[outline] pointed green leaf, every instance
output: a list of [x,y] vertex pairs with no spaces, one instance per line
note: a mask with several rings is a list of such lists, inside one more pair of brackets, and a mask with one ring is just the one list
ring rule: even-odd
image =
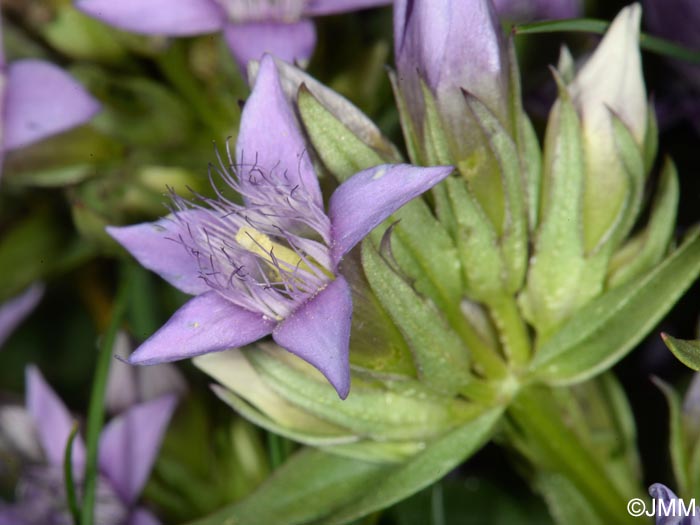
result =
[[325,525],[339,525],[347,523],[397,502],[428,486],[442,477],[476,452],[489,438],[502,413],[502,409],[494,408],[486,411],[476,418],[466,423],[429,444],[425,450],[404,463],[394,468],[385,475],[374,481],[370,490],[360,498],[355,500],[344,508],[321,522]]
[[700,371],[700,340],[683,340],[675,338],[666,334],[662,334],[662,338],[667,347],[668,347],[678,360],[688,367],[696,371]]
[[527,207],[520,170],[521,166],[516,144],[494,114],[477,98],[470,94],[464,93],[465,100],[477,123],[483,131],[487,143],[498,165],[504,191],[505,209],[501,238],[499,242],[506,271],[504,286],[506,292],[513,293],[520,288],[526,271],[528,244],[527,234],[528,230]]
[[611,260],[607,286],[613,288],[638,277],[650,269],[662,259],[667,250],[674,232],[679,196],[679,188],[677,174],[672,160],[667,159],[664,165],[655,198],[649,222],[645,230],[632,239],[615,254]]
[[422,79],[420,79],[420,85],[424,103],[424,115],[422,135],[425,152],[425,161],[426,165],[448,165],[453,163],[445,127],[434,96],[432,92]]
[[366,380],[353,374],[350,395],[344,400],[340,400],[335,391],[317,370],[290,353],[273,345],[257,345],[259,347],[244,351],[246,357],[259,373],[262,380],[288,402],[316,417],[331,424],[345,428],[353,433],[382,440],[421,440],[429,438],[457,425],[471,416],[474,410],[472,405],[458,399],[445,398],[414,381],[403,379],[397,383],[407,385],[403,390],[392,389],[375,380]]
[[399,85],[395,71],[389,70],[388,73],[397,107],[405,144],[411,163],[418,165],[426,165],[425,159],[420,146],[420,141],[416,131],[416,123],[414,123],[407,106]]
[[658,122],[656,116],[656,112],[652,101],[648,103],[648,115],[646,131],[643,147],[643,152],[645,173],[649,173],[654,165],[656,159],[658,148]]
[[564,87],[560,84],[560,98],[551,111],[545,137],[542,199],[539,225],[535,243],[534,255],[531,260],[525,290],[520,294],[519,301],[526,317],[539,333],[548,333],[578,305],[580,290],[589,288],[586,283],[582,283],[582,276],[586,263],[581,232],[582,201],[584,170],[582,140],[578,115]]
[[255,492],[245,499],[221,510],[208,517],[193,522],[188,525],[250,525],[271,524],[300,525],[323,517],[336,509],[357,499],[374,487],[376,482],[392,471],[392,467],[386,465],[365,462],[333,455],[314,449],[304,449],[293,456],[277,470]]
[[700,272],[700,232],[695,230],[681,246],[641,279],[611,290],[587,304],[571,318],[560,326],[557,332],[541,344],[535,355],[531,368],[532,374],[544,381],[553,384],[569,384],[582,381],[612,366],[640,341],[645,335],[663,316],[694,281]]
[[366,242],[362,246],[362,258],[366,276],[377,296],[404,336],[412,350],[420,378],[427,384],[439,391],[453,394],[469,381],[470,375],[468,351],[459,337],[448,324],[433,302],[417,294],[415,290],[383,260],[375,248]]
[[324,164],[339,182],[343,182],[356,173],[365,169],[385,163],[393,160],[377,151],[364,142],[329,111],[311,92],[303,83],[298,92],[297,104],[303,124],[316,151]]
[[669,411],[669,447],[672,466],[679,493],[684,495],[688,494],[689,483],[688,470],[690,463],[688,448],[684,440],[681,401],[679,396],[672,386],[657,377],[652,377],[652,381],[661,391],[666,399]]

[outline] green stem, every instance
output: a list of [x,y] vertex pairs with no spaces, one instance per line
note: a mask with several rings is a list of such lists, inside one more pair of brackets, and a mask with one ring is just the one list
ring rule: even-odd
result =
[[604,523],[630,524],[637,523],[626,511],[627,505],[630,495],[623,494],[608,475],[601,459],[583,444],[580,439],[563,420],[561,411],[553,404],[551,392],[544,387],[530,387],[522,390],[509,409],[509,413],[525,436],[525,443],[536,459],[545,464],[533,466],[555,471],[567,478],[586,499]]
[[183,48],[174,44],[169,51],[159,56],[156,62],[161,71],[171,84],[194,109],[203,123],[209,127],[215,138],[223,137],[227,134],[230,126],[226,123],[225,111],[223,114],[212,107],[212,103],[203,94],[203,87],[194,80],[186,64]]
[[74,422],[71,432],[69,436],[64,454],[64,479],[66,490],[67,503],[72,516],[74,525],[80,525],[80,510],[78,505],[75,487],[75,482],[73,473],[72,456],[73,444],[78,433],[79,429],[78,423]]
[[100,346],[92,388],[87,421],[87,446],[85,476],[83,496],[83,502],[80,525],[93,525],[98,473],[98,447],[100,435],[104,421],[104,400],[109,371],[112,359],[112,351],[119,327],[125,314],[128,301],[131,277],[131,268],[124,268],[115,300],[110,324]]
[[521,315],[514,297],[510,295],[505,295],[493,301],[489,305],[490,313],[499,331],[505,354],[508,359],[516,369],[524,368],[528,364],[531,357],[531,339],[524,321]]

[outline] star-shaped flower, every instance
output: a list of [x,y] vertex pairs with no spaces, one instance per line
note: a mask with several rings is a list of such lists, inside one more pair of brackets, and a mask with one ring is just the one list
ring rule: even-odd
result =
[[299,61],[306,62],[310,57],[316,44],[316,31],[310,17],[334,14],[388,4],[393,0],[158,0],[78,0],[75,6],[87,14],[116,27],[137,33],[176,36],[188,36],[223,31],[228,46],[243,71],[250,60],[258,60],[266,51],[288,62]]
[[196,204],[176,196],[174,214],[154,223],[108,228],[108,232],[144,265],[181,290],[196,296],[175,313],[168,323],[140,346],[129,359],[134,364],[156,364],[246,345],[270,334],[277,343],[319,369],[344,399],[350,389],[349,344],[352,309],[350,287],[339,268],[342,257],[394,211],[451,174],[452,166],[421,168],[408,165],[384,165],[359,172],[335,189],[325,212],[318,180],[290,105],[283,93],[274,60],[268,55],[263,58],[253,91],[243,110],[235,156],[219,173],[223,180],[243,197],[243,205],[232,201],[219,191],[217,199],[199,198]]

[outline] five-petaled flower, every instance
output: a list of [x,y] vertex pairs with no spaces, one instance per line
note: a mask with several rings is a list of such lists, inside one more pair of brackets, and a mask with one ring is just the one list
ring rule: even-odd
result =
[[452,166],[421,168],[408,165],[382,165],[359,172],[338,187],[330,198],[326,214],[317,177],[290,105],[283,93],[274,60],[268,55],[263,58],[251,97],[244,107],[235,157],[218,172],[225,182],[242,196],[244,204],[235,203],[219,191],[217,199],[198,197],[196,204],[176,196],[174,214],[154,223],[108,228],[110,234],[146,266],[186,293],[197,295],[175,313],[168,323],[146,341],[131,356],[130,363],[153,364],[246,345],[270,334],[277,343],[319,369],[344,399],[350,388],[349,345],[352,308],[350,285],[338,270],[342,258],[368,233],[403,205],[451,174]]
[[[74,421],[67,408],[35,367],[31,366],[26,371],[26,411],[10,410],[15,407],[4,407],[0,421],[12,428],[0,428],[1,433],[14,437],[16,447],[25,455],[29,463],[23,471],[17,487],[17,500],[11,504],[0,503],[0,525],[44,525],[50,523],[70,523],[70,517],[64,483],[64,459]],[[99,468],[96,522],[102,525],[157,525],[161,522],[148,510],[138,505],[137,501],[150,473],[166,429],[177,403],[176,395],[166,395],[150,401],[132,406],[107,424],[100,435],[98,464]],[[72,468],[77,488],[84,477],[86,450],[83,440],[77,435],[72,444]]]
[[188,36],[223,31],[228,46],[243,72],[250,60],[259,60],[264,53],[270,53],[288,62],[299,61],[306,62],[310,57],[316,44],[316,31],[310,17],[328,15],[388,4],[393,0],[158,0],[78,0],[76,7],[87,14],[116,27],[137,33],[176,36]]

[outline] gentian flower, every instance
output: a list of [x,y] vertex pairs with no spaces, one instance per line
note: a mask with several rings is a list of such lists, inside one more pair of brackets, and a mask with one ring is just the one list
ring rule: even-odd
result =
[[148,0],[78,0],[76,7],[85,13],[118,28],[138,33],[177,36],[188,36],[223,31],[225,39],[234,57],[243,71],[250,60],[257,60],[267,52],[289,62],[299,61],[304,62],[311,57],[316,41],[316,32],[310,17],[334,14],[388,4],[390,0]]
[[2,36],[0,31],[0,109],[2,113],[2,122],[0,150],[0,161],[5,152],[24,147],[50,136],[88,122],[102,107],[78,82],[58,67],[46,61],[34,59],[23,59],[6,66],[2,44]]
[[[176,396],[164,396],[155,400],[134,406],[108,423],[100,436],[98,490],[95,522],[104,525],[156,525],[160,522],[152,513],[136,504],[139,495],[147,480],[168,423],[176,405]],[[71,523],[64,485],[63,470],[64,454],[73,425],[73,419],[65,406],[35,367],[28,367],[26,375],[26,409],[34,425],[36,439],[44,455],[45,462],[25,468],[17,488],[17,501],[12,504],[0,504],[0,525],[38,525]],[[79,435],[73,442],[73,470],[77,488],[83,476],[85,460],[85,446]]]
[[475,149],[483,144],[483,136],[465,101],[464,90],[475,96],[508,127],[509,120],[509,62],[500,24],[491,0],[464,0],[457,2],[449,0],[396,0],[394,11],[394,36],[398,85],[410,113],[413,125],[419,134],[427,134],[425,87],[429,90],[446,131],[450,152],[456,162],[475,156]]
[[34,309],[42,298],[44,291],[44,285],[40,283],[35,283],[17,296],[0,305],[0,348],[19,325]]
[[126,332],[119,332],[115,341],[113,352],[116,358],[110,368],[105,397],[105,403],[108,413],[114,414],[121,413],[133,405],[158,398],[164,395],[171,394],[181,397],[187,392],[187,385],[185,379],[175,366],[167,363],[150,367],[141,368],[132,366],[125,362],[128,358],[133,348]]
[[176,196],[174,214],[154,223],[108,228],[108,232],[144,265],[184,292],[194,295],[166,324],[131,355],[131,364],[156,364],[246,345],[270,334],[277,343],[319,369],[344,399],[350,388],[349,343],[352,308],[350,286],[338,268],[343,257],[373,229],[403,205],[451,174],[452,167],[419,168],[408,165],[383,165],[359,172],[338,187],[331,196],[326,213],[317,177],[291,107],[282,90],[274,60],[268,54],[262,60],[253,90],[243,110],[234,163],[229,152],[228,166],[222,165],[219,174],[224,182],[243,197],[243,204],[232,201],[219,190],[217,200],[201,197],[194,203]]
[[[690,509],[690,516],[681,515],[681,510],[679,504],[681,501],[672,490],[660,483],[655,483],[649,487],[649,494],[655,501],[655,525],[700,525],[700,508]],[[691,500],[685,500],[682,504],[689,505]]]

